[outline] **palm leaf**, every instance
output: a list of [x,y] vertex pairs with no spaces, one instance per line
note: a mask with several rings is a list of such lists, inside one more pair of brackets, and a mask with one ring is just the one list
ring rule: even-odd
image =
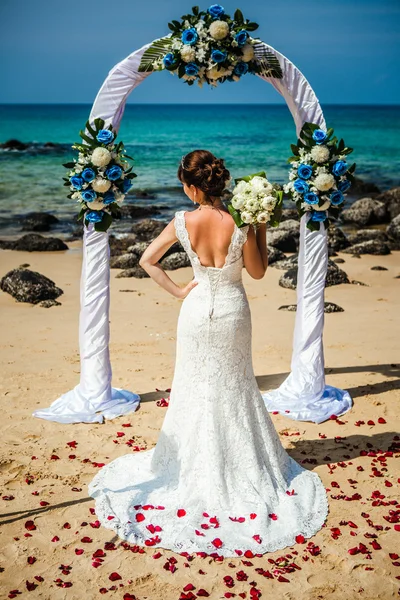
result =
[[150,72],[154,70],[153,63],[163,57],[170,48],[172,43],[172,39],[169,35],[168,37],[164,37],[157,40],[145,51],[142,57],[139,67],[139,72]]
[[270,77],[280,79],[284,76],[278,59],[275,54],[268,50],[266,46],[262,43],[254,45],[255,58],[257,67],[255,72],[266,77]]

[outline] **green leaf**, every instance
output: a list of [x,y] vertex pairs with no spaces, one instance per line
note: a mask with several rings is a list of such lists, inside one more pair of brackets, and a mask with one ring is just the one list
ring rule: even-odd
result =
[[103,216],[102,221],[98,222],[100,223],[95,223],[94,226],[95,230],[101,232],[105,232],[109,228],[112,223],[112,219],[113,220],[111,215],[105,212],[103,212]]
[[168,26],[171,31],[175,32],[175,28],[176,29],[174,25],[172,23],[168,23]]
[[297,157],[299,156],[299,151],[298,147],[294,144],[291,144],[291,149],[293,154]]
[[339,153],[342,153],[343,149],[344,151],[345,145],[344,140],[342,139],[340,139],[337,149]]
[[93,138],[96,138],[97,133],[91,126],[90,122],[88,121],[87,121],[85,126],[86,128]]
[[61,166],[63,166],[68,169],[71,169],[75,167],[75,163],[73,162],[67,162],[69,163],[65,163]]
[[353,152],[354,150],[353,148],[349,147],[345,147],[343,151],[344,152],[342,153],[347,155]]
[[307,223],[307,228],[312,231],[319,231],[320,229],[320,222],[316,222],[309,219]]
[[350,167],[347,172],[351,174],[354,173],[354,172],[356,168],[356,163],[353,163]]
[[250,22],[246,24],[246,30],[249,31],[254,31],[258,29],[259,27],[260,26],[256,23],[254,22]]
[[228,210],[231,215],[232,216],[235,223],[239,228],[244,226],[245,225],[240,216],[240,214],[229,202],[228,206]]
[[327,138],[329,138],[333,135],[334,131],[334,129],[332,128],[328,128],[327,133]]
[[105,122],[101,117],[100,119],[99,117],[95,119],[94,122],[97,132],[101,129],[103,129],[105,124]]
[[168,37],[164,37],[157,40],[145,51],[142,57],[139,67],[139,72],[149,72],[154,71],[153,62],[162,58],[167,52],[171,47],[173,38],[169,36]]
[[239,24],[243,24],[244,20],[242,12],[241,13],[240,9],[236,9],[235,13],[234,14],[234,20]]
[[97,142],[96,142],[91,138],[90,138],[81,130],[79,133],[82,139],[86,141],[91,148],[93,148],[97,146]]
[[269,77],[278,79],[282,79],[283,73],[278,59],[276,55],[266,49],[265,46],[256,44],[254,47],[256,55],[255,60],[255,65],[254,70],[256,73],[265,77]]
[[254,177],[256,176],[265,177],[266,179],[266,175],[265,171],[261,171],[256,173],[241,177],[242,178],[237,178],[234,180],[236,184],[237,183],[242,180],[248,182]]
[[279,226],[282,217],[283,195],[283,191],[278,191],[277,194],[277,202],[276,204],[273,212],[270,219],[270,226],[275,227]]

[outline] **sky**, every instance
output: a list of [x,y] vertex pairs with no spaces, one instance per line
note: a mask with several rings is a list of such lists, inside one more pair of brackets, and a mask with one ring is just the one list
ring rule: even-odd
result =
[[[194,0],[23,0],[0,0],[0,62],[2,81],[0,88],[0,103],[92,103],[110,69],[136,49],[168,33],[167,23],[190,11]],[[241,4],[238,0],[221,1],[227,13],[232,14],[238,6],[246,18],[259,23],[260,27],[254,34],[286,56],[304,73],[322,104],[400,104],[400,0],[247,0]],[[256,76],[246,75],[239,83],[222,85],[218,89],[190,87],[168,72],[156,72],[131,94],[127,103],[278,103],[281,99],[275,90]],[[209,2],[199,5],[202,10],[209,6]]]

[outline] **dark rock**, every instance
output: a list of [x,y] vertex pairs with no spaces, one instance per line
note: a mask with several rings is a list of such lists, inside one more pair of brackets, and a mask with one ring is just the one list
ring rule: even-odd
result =
[[400,242],[400,214],[393,219],[389,225],[386,230],[388,237],[396,242]]
[[369,241],[363,242],[353,245],[348,248],[343,250],[343,253],[360,255],[365,254],[382,255],[386,255],[392,253],[387,243],[377,240],[371,240]]
[[133,234],[128,235],[120,238],[113,235],[109,235],[110,256],[117,256],[126,253],[129,247],[133,245],[137,242],[137,236]]
[[0,281],[0,289],[10,294],[19,302],[26,302],[36,304],[44,300],[54,300],[64,293],[60,288],[56,287],[54,282],[40,273],[26,269],[14,269],[6,274]]
[[[329,260],[328,263],[327,273],[325,286],[328,287],[345,283],[350,283],[347,274],[336,265],[336,264]],[[296,289],[297,285],[297,277],[298,271],[297,267],[293,267],[283,274],[279,280],[279,286],[290,289]]]
[[16,139],[10,139],[4,143],[0,144],[0,148],[6,149],[9,150],[20,150],[18,151],[24,150],[30,146]]
[[132,268],[128,269],[122,271],[116,275],[116,278],[123,278],[127,277],[144,278],[149,277],[148,273],[141,267],[138,264],[137,266]]
[[137,255],[128,253],[116,256],[110,258],[110,268],[127,269],[132,268],[137,266],[139,259]]
[[[337,304],[330,302],[324,302],[324,313],[344,312],[344,309],[337,305]],[[297,307],[296,303],[291,305],[284,305],[279,307],[278,310],[283,310],[292,312],[296,312],[297,308]]]
[[383,193],[376,197],[376,199],[384,203],[386,207],[389,214],[390,219],[393,219],[400,214],[400,187],[396,187]]
[[332,226],[327,229],[327,236],[328,250],[331,249],[336,252],[348,247],[349,246],[349,242],[344,232],[339,228],[335,226]]
[[137,189],[136,188],[132,194],[135,198],[140,199],[155,199],[156,197],[157,196],[153,193],[149,192],[145,190]]
[[49,308],[53,306],[61,306],[61,303],[55,300],[45,300],[41,302],[40,301],[39,306],[45,308]]
[[356,233],[348,235],[348,239],[349,243],[348,245],[353,245],[372,240],[377,240],[383,242],[387,242],[388,238],[387,234],[383,231],[378,229],[359,229]]
[[339,258],[336,258],[332,261],[336,264],[341,264],[345,263],[345,260],[343,258],[337,257]]
[[272,246],[268,248],[268,263],[270,266],[275,265],[276,262],[279,261],[285,260],[286,258],[285,254],[283,252]]
[[63,241],[58,238],[48,237],[44,237],[38,234],[31,233],[33,234],[27,234],[15,241],[0,240],[0,248],[31,252],[38,251],[59,251],[68,250],[68,246]]
[[373,183],[364,181],[358,177],[354,177],[354,181],[350,191],[352,195],[359,196],[367,194],[376,194],[380,193],[380,189]]
[[298,212],[296,208],[290,208],[288,209],[283,209],[282,211],[282,215],[281,222],[289,220],[299,220]]
[[164,258],[160,261],[160,265],[167,270],[174,270],[180,268],[187,267],[191,265],[188,255],[184,252],[176,252],[169,255]]
[[375,266],[371,267],[371,270],[376,271],[387,271],[389,270],[385,267],[381,266]]
[[272,246],[284,252],[296,252],[298,248],[299,234],[294,235],[292,231],[281,228],[284,223],[289,223],[293,221],[285,221],[281,223],[279,228],[272,228],[267,231],[267,245]]
[[128,247],[127,251],[128,253],[136,255],[137,257],[141,257],[141,256],[149,245],[150,245],[150,242],[136,242],[136,243],[129,247]]
[[283,254],[284,258],[279,260],[275,262],[272,266],[280,270],[288,270],[294,267],[298,268],[297,267],[298,263],[298,256],[297,254],[290,257],[287,257]]
[[29,268],[30,266],[30,264],[26,263],[24,263],[20,265],[19,268]]
[[35,212],[31,212],[26,215],[21,221],[22,225],[22,231],[49,231],[51,226],[52,225],[60,221],[54,216],[50,214],[46,213]]
[[340,216],[343,223],[353,223],[361,227],[368,225],[383,223],[388,221],[389,217],[387,209],[384,203],[372,198],[363,198],[356,201],[350,208],[343,210]]
[[365,287],[369,287],[369,285],[364,283],[357,280],[350,280],[349,284],[357,285]]
[[134,219],[161,214],[159,207],[153,206],[139,206],[131,204],[126,204],[120,208],[122,216],[125,217]]
[[166,222],[152,219],[146,219],[134,224],[131,229],[131,232],[136,234],[139,241],[151,241],[157,237],[166,226]]

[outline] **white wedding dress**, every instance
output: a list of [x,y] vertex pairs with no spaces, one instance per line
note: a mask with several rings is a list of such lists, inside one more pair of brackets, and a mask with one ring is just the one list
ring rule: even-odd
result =
[[121,456],[101,469],[89,485],[89,494],[96,499],[96,514],[102,525],[115,531],[118,536],[135,544],[166,548],[178,552],[215,552],[223,556],[236,556],[242,552],[263,553],[293,545],[297,534],[309,538],[322,527],[328,512],[326,491],[318,475],[300,466],[284,449],[264,403],[253,372],[251,344],[251,319],[248,301],[242,282],[243,248],[249,227],[235,228],[223,268],[204,267],[192,248],[185,224],[184,211],[178,211],[175,216],[176,235],[188,254],[198,283],[183,301],[178,321],[175,369],[169,403],[157,444],[153,449]]

